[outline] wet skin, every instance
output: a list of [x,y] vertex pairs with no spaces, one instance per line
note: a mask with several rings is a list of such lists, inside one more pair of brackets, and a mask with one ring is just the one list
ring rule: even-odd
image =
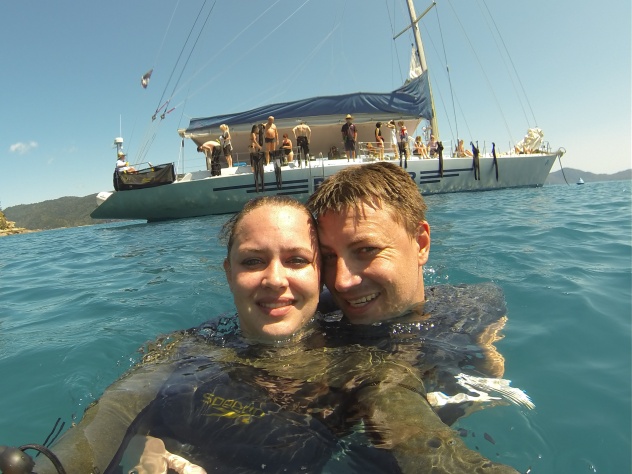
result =
[[423,265],[427,262],[430,244],[430,231],[428,223],[424,221],[419,222],[414,238],[409,235],[403,225],[397,222],[388,209],[376,209],[363,203],[358,211],[349,209],[342,213],[328,212],[318,218],[318,230],[323,261],[323,280],[339,307],[353,324],[367,324],[390,319],[404,313],[424,300]]
[[310,224],[310,218],[305,211],[288,206],[264,206],[253,210],[243,217],[236,230],[235,242],[224,264],[226,275],[236,306],[242,331],[248,338],[263,341],[288,337],[300,330],[315,313],[321,287],[319,273],[319,255],[315,230]]

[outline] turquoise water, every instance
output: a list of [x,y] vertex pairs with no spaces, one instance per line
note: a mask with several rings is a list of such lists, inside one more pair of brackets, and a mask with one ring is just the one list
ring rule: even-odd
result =
[[[427,197],[432,235],[431,257],[426,270],[426,284],[495,282],[504,289],[509,319],[497,347],[505,357],[506,377],[529,394],[537,407],[532,412],[517,406],[497,407],[478,412],[458,422],[468,445],[489,457],[535,473],[627,473],[631,471],[631,300],[632,278],[631,182],[602,183],[434,196]],[[85,407],[138,358],[137,347],[165,332],[196,325],[222,313],[234,311],[221,266],[224,251],[215,239],[225,215],[152,224],[137,222],[57,230],[0,238],[0,445],[42,443],[59,417],[68,424],[79,420]]]

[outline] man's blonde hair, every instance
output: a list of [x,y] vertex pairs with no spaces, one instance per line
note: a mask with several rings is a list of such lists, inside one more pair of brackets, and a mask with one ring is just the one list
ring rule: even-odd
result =
[[341,213],[349,209],[360,210],[363,203],[376,209],[384,209],[390,212],[393,219],[398,223],[403,225],[410,236],[415,237],[420,221],[425,221],[426,204],[416,185],[408,173],[400,167],[388,162],[383,162],[349,167],[338,172],[325,180],[308,200],[306,204],[317,219],[328,212]]

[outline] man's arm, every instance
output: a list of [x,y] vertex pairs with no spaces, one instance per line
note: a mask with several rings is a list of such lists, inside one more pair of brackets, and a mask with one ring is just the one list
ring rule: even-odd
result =
[[421,392],[413,386],[391,380],[362,388],[357,394],[358,403],[365,411],[365,421],[380,439],[378,446],[391,449],[403,473],[429,472],[451,474],[464,473],[510,473],[517,474],[516,470],[509,466],[492,462],[479,453],[468,448],[457,433],[444,424],[434,412]]

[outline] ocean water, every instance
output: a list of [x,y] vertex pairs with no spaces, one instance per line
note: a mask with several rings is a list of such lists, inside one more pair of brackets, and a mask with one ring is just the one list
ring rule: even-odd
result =
[[[432,240],[430,261],[425,270],[426,284],[496,282],[505,292],[509,318],[497,347],[505,358],[505,377],[529,394],[536,406],[534,410],[516,406],[493,407],[458,421],[468,445],[489,457],[533,473],[631,473],[632,274],[631,181],[432,196],[427,197]],[[226,215],[159,223],[132,222],[56,230],[0,238],[0,445],[43,443],[59,417],[67,426],[81,419],[82,411],[139,358],[138,347],[172,330],[190,327],[234,309],[221,266],[224,250],[215,237]]]

